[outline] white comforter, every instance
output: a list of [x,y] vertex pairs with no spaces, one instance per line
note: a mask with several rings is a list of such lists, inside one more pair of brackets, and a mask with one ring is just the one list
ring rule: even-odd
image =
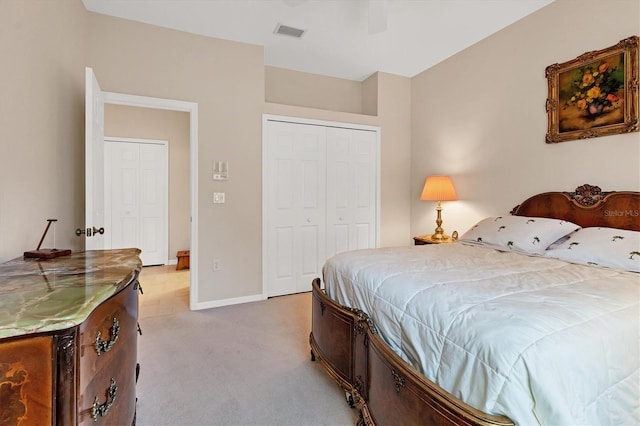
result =
[[340,254],[327,261],[323,271],[325,287],[328,295],[343,305],[360,308],[371,316],[381,335],[392,349],[431,380],[458,398],[487,413],[506,415],[518,424],[576,425],[599,424],[640,425],[639,321],[640,275],[633,273],[567,263],[563,261],[499,251],[457,243],[400,248],[361,250]]

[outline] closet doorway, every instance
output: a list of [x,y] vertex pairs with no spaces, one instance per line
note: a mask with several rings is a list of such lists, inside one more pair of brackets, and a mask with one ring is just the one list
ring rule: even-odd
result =
[[380,209],[379,182],[379,127],[301,119],[276,116],[263,116],[263,291],[266,297],[310,291],[312,279],[321,276],[322,265],[330,256],[345,251],[379,246],[379,213]]

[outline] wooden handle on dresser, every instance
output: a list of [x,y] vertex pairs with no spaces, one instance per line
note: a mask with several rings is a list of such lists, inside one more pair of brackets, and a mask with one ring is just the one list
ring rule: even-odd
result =
[[119,335],[119,321],[115,316],[113,319],[113,324],[110,329],[111,339],[106,341],[101,338],[101,332],[98,330],[97,335],[95,342],[95,346],[98,357],[104,352],[108,352],[114,345],[118,339]]
[[117,390],[118,389],[115,380],[111,378],[110,386],[107,390],[107,399],[104,404],[100,404],[97,396],[95,397],[92,410],[92,418],[95,423],[99,417],[105,417],[112,406],[116,398]]

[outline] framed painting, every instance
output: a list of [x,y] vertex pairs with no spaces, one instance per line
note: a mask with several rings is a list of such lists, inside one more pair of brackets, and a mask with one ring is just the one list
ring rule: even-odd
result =
[[546,143],[555,143],[639,131],[638,94],[640,84],[638,78],[638,64],[639,36],[633,36],[623,40],[611,47],[597,51],[587,52],[574,59],[564,63],[551,65],[546,68],[546,77],[548,81],[548,95],[546,106],[548,117],[548,130],[546,136]]

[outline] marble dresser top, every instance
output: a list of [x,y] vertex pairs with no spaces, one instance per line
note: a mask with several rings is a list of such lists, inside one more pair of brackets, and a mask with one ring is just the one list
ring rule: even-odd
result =
[[51,259],[34,259],[18,258],[0,265],[0,338],[66,329],[81,324],[96,307],[131,282],[141,270],[140,249],[117,249],[115,250],[98,250],[74,252],[70,255]]

